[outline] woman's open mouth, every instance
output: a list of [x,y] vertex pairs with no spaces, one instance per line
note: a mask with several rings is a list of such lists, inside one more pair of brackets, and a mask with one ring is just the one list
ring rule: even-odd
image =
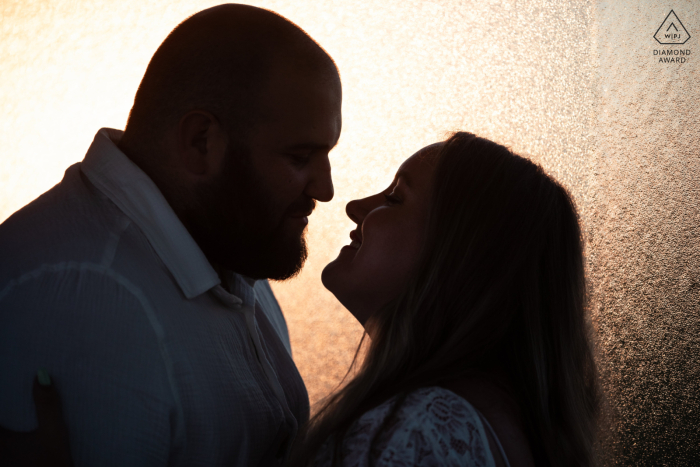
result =
[[355,230],[350,232],[350,237],[352,241],[350,245],[347,245],[351,248],[355,249],[359,249],[362,243],[362,239],[361,235],[358,230]]

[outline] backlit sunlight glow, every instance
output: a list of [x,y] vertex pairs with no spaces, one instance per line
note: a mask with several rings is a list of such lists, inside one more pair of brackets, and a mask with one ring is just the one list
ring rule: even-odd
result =
[[[289,282],[272,284],[289,319],[295,356],[314,402],[338,384],[361,334],[361,328],[320,284],[320,272],[346,242],[354,224],[343,213],[347,201],[386,188],[403,159],[427,144],[443,139],[449,131],[463,129],[490,136],[524,151],[541,156],[569,178],[579,175],[559,166],[557,154],[564,153],[580,158],[584,150],[587,96],[580,88],[580,73],[561,73],[567,65],[586,66],[585,57],[585,32],[560,28],[570,51],[564,61],[555,65],[542,63],[536,50],[543,49],[541,31],[525,23],[523,13],[497,3],[466,7],[445,2],[404,1],[382,2],[309,2],[275,1],[250,3],[276,11],[300,25],[332,55],[340,69],[344,92],[342,136],[331,157],[337,197],[330,203],[320,205],[309,224],[310,259],[300,277]],[[0,140],[4,155],[0,162],[0,221],[59,181],[65,169],[83,157],[97,129],[104,126],[123,129],[137,86],[154,51],[171,29],[188,16],[217,2],[187,1],[22,1],[0,4],[2,33],[0,103],[5,118]],[[560,17],[584,28],[587,12],[547,8],[542,12]],[[509,29],[527,32],[519,38],[505,32]],[[571,86],[552,86],[552,82],[570,82]],[[526,10],[539,8],[535,1]]]
[[[599,333],[603,358],[617,366],[602,366],[624,423],[640,427],[656,403],[671,411],[665,401],[634,405],[634,390],[624,391],[626,378],[641,377],[635,361],[657,362],[656,354],[642,346],[631,361],[618,344],[622,338],[667,335],[689,335],[685,326],[658,316],[652,303],[683,302],[697,311],[691,277],[697,278],[699,260],[664,262],[663,258],[694,258],[689,246],[697,243],[698,210],[678,200],[698,194],[697,134],[698,108],[684,103],[697,102],[698,47],[683,68],[659,68],[651,58],[654,32],[667,13],[667,5],[631,1],[512,1],[335,0],[325,1],[274,0],[249,2],[280,13],[305,29],[337,61],[343,85],[343,127],[339,146],[330,154],[336,195],[331,203],[321,203],[309,220],[310,256],[302,275],[288,282],[272,284],[289,323],[294,356],[314,404],[336,387],[347,369],[363,330],[320,282],[321,270],[349,240],[354,224],[344,215],[346,202],[386,189],[400,163],[421,147],[445,138],[450,131],[466,130],[491,138],[537,161],[572,191],[584,219],[594,299],[593,324]],[[61,180],[65,168],[81,160],[99,127],[124,128],[137,86],[154,51],[179,21],[217,2],[170,0],[7,0],[0,3],[0,105],[4,121],[0,133],[0,222]],[[683,360],[670,349],[662,365],[645,367],[660,381],[689,381]],[[673,7],[694,36],[700,36],[700,3],[686,0]],[[678,410],[695,406],[697,395],[674,400]],[[674,368],[676,379],[669,380],[661,368]],[[663,105],[684,106],[674,115]],[[669,138],[663,142],[654,136],[663,132]],[[664,284],[664,293],[648,284]],[[634,429],[625,435],[637,440]]]

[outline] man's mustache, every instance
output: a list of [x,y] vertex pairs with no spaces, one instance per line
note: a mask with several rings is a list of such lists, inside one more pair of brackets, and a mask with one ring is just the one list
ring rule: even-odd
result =
[[297,202],[289,206],[287,216],[292,217],[301,217],[308,216],[315,210],[316,204],[316,200],[312,198],[308,198]]

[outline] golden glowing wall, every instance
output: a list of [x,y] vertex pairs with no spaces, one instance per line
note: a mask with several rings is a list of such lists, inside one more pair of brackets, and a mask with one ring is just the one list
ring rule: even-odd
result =
[[[595,91],[593,128],[596,145],[590,150],[586,199],[590,270],[594,291],[593,315],[598,329],[602,366],[611,407],[615,409],[613,424],[618,435],[607,441],[611,456],[633,466],[635,459],[643,459],[645,465],[697,465],[700,461],[700,252],[700,52],[700,1],[652,2],[610,1],[596,4],[592,33]],[[672,8],[692,36],[684,45],[662,46],[651,37]],[[691,51],[685,63],[660,63],[653,51],[680,50]]]
[[[318,208],[309,223],[310,260],[299,279],[273,285],[289,322],[295,357],[314,402],[332,390],[342,378],[362,329],[320,284],[321,269],[347,241],[353,225],[343,214],[347,201],[386,188],[399,164],[420,147],[443,138],[447,130],[469,130],[507,144],[538,161],[572,190],[584,217],[593,298],[592,319],[596,332],[609,414],[604,445],[606,464],[684,464],[698,454],[699,388],[700,235],[699,76],[700,3],[696,1],[484,1],[285,1],[250,2],[278,12],[302,26],[336,59],[344,82],[343,130],[339,146],[332,153],[336,199]],[[100,126],[123,128],[138,83],[153,52],[171,29],[185,17],[216,2],[160,0],[3,1],[0,5],[0,106],[4,116],[0,132],[0,221],[60,180],[65,167],[80,160]],[[652,37],[672,8],[693,37],[683,46],[660,46]],[[653,49],[690,49],[687,63],[659,63]]]

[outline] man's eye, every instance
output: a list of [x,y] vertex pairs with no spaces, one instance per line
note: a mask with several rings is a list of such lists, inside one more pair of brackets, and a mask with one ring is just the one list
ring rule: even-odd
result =
[[309,161],[310,156],[309,152],[305,154],[288,154],[296,163],[303,164]]

